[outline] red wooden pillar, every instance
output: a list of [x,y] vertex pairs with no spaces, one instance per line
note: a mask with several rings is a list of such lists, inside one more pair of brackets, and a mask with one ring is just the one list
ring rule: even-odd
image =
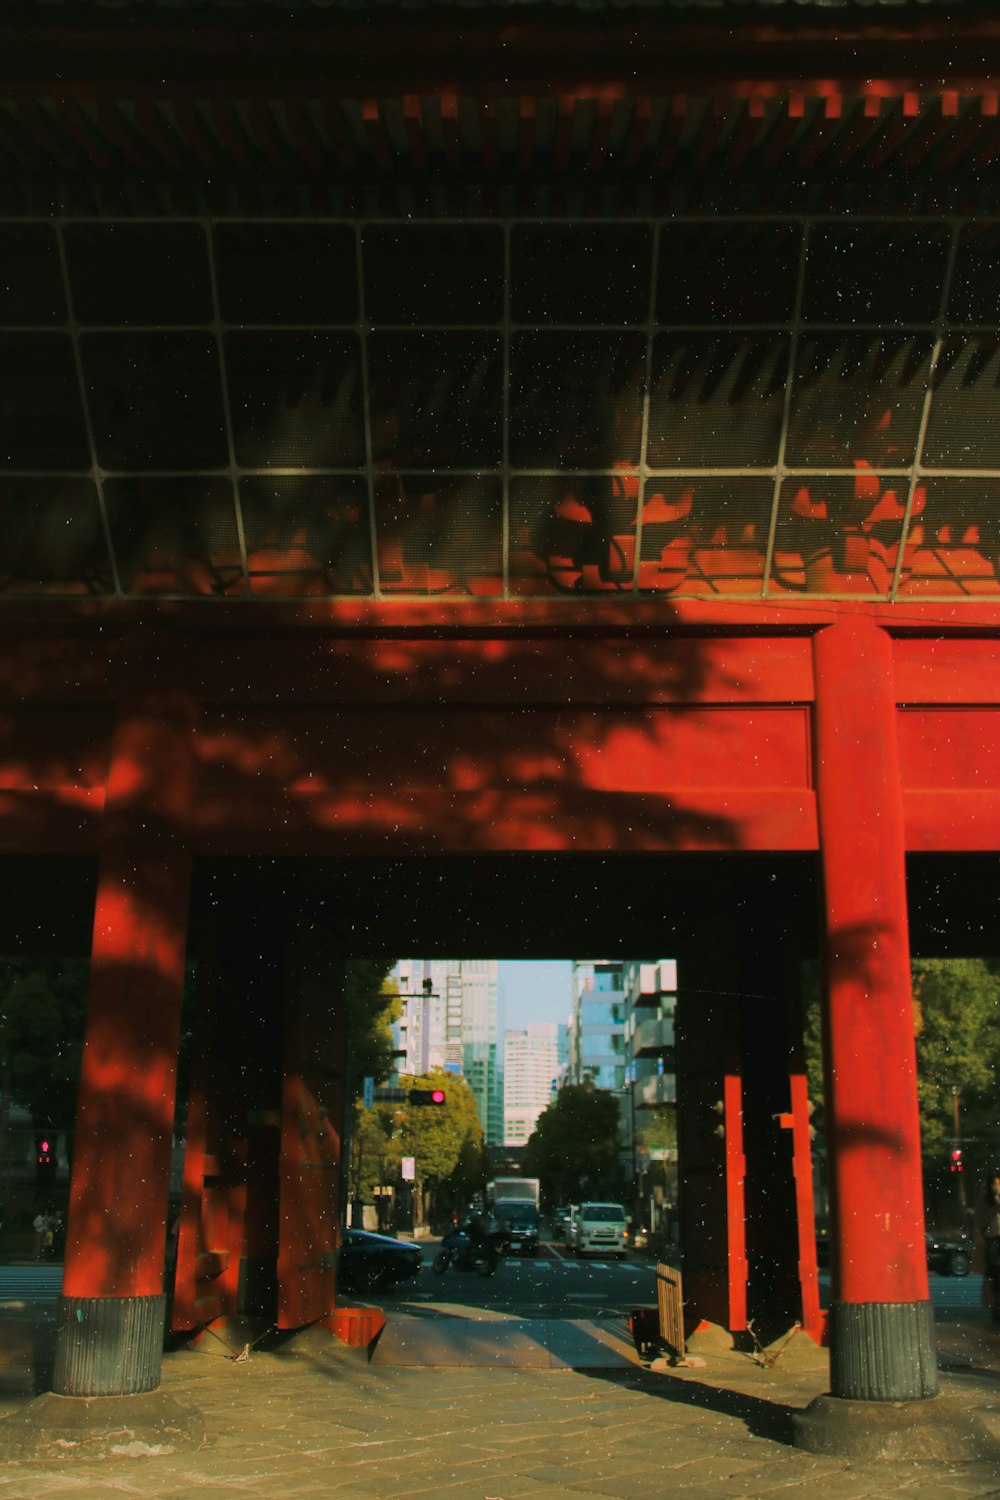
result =
[[890,639],[870,619],[850,614],[815,637],[815,762],[826,921],[825,1045],[827,1130],[832,1212],[833,1288],[830,1323],[832,1394],[856,1399],[906,1401],[934,1395],[938,1387],[933,1319],[927,1276],[905,877],[903,822]]
[[120,706],[112,736],[96,900],[87,1020],[78,1101],[63,1288],[53,1388],[59,1394],[80,1396],[126,1394],[154,1389],[159,1382],[165,1302],[163,1276],[176,1072],[184,978],[191,866],[187,834],[194,759],[195,706],[186,696],[168,694],[135,696]]
[[198,944],[198,999],[188,1107],[184,1191],[172,1325],[177,1331],[197,1328],[240,1312],[274,1323],[278,1227],[278,1159],[282,990],[284,979],[284,914],[261,904],[248,905],[245,897],[224,903],[201,926]]
[[347,1034],[342,963],[334,961],[320,933],[301,922],[295,924],[286,973],[285,1002],[285,1071],[282,1093],[278,1259],[278,1327],[297,1328],[330,1315],[335,1303],[335,1256],[339,1240],[342,1158],[347,1076]]
[[743,1145],[743,1084],[740,1051],[739,999],[736,990],[732,934],[722,925],[699,935],[699,943],[679,953],[678,972],[680,990],[675,1020],[677,1059],[680,1211],[686,1314],[690,1326],[709,1321],[736,1333],[745,1331],[747,1316],[747,1265],[745,1227],[745,1161]]

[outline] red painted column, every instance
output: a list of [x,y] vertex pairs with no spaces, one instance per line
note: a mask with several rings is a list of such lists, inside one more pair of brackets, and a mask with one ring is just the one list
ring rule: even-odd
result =
[[159,1381],[164,1312],[163,1275],[176,1072],[184,978],[191,866],[187,835],[194,760],[195,705],[181,694],[134,695],[120,707],[112,736],[94,923],[89,998],[77,1112],[60,1325],[53,1388],[64,1395],[126,1394],[155,1388]]
[[743,1148],[743,1086],[737,975],[731,930],[723,920],[705,929],[678,953],[679,994],[675,1019],[681,1240],[684,1271],[685,1313],[689,1331],[704,1321],[741,1334],[746,1326],[747,1286],[745,1178],[746,1164]]
[[335,1305],[335,1260],[339,1237],[343,1133],[347,1080],[347,1031],[343,965],[331,952],[322,934],[303,919],[290,925],[285,992],[280,1180],[280,1215],[278,1249],[278,1328],[297,1328],[329,1316]]
[[934,1332],[927,1276],[905,874],[902,802],[899,775],[891,641],[863,615],[850,615],[818,633],[815,642],[815,762],[826,921],[825,1049],[827,1138],[833,1217],[833,1297],[830,1326],[832,1394],[860,1399],[905,1401],[932,1395],[938,1390]]

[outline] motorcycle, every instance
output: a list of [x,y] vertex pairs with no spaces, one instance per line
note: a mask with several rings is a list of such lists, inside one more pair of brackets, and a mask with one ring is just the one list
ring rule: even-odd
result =
[[500,1253],[493,1244],[473,1241],[466,1233],[459,1231],[445,1237],[438,1253],[432,1263],[432,1272],[442,1276],[450,1267],[459,1272],[474,1272],[484,1278],[494,1274],[500,1262]]

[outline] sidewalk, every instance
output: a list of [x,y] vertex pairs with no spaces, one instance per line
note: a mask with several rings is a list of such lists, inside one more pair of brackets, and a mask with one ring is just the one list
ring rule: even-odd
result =
[[[854,1463],[806,1454],[788,1444],[790,1417],[827,1386],[826,1355],[797,1334],[770,1369],[730,1350],[702,1346],[703,1367],[672,1371],[640,1368],[621,1328],[610,1322],[562,1324],[508,1318],[422,1317],[390,1313],[390,1324],[372,1361],[314,1330],[297,1336],[283,1347],[236,1364],[218,1341],[207,1340],[203,1354],[182,1350],[164,1358],[163,1391],[204,1416],[208,1441],[197,1450],[150,1453],[141,1442],[117,1441],[119,1453],[100,1459],[25,1462],[0,1466],[0,1500],[118,1500],[130,1496],[161,1500],[305,1500],[332,1495],[345,1500],[416,1500],[443,1496],[461,1500],[538,1500],[690,1496],[708,1500],[779,1496],[829,1500],[943,1500],[951,1496],[1000,1496],[1000,1466],[983,1460],[960,1462],[961,1434],[956,1432],[955,1461]],[[940,1326],[944,1392],[964,1410],[1000,1410],[1000,1337],[991,1327],[973,1321]],[[52,1320],[23,1316],[17,1341],[15,1320],[3,1319],[2,1411],[16,1415],[30,1396],[26,1364],[51,1340]]]

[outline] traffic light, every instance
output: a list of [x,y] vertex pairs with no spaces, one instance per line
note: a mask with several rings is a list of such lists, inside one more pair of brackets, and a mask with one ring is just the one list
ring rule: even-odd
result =
[[440,1088],[431,1089],[409,1089],[408,1094],[408,1101],[411,1105],[420,1106],[431,1106],[440,1107],[446,1103],[446,1092]]
[[963,1155],[961,1148],[953,1148],[951,1152],[951,1162],[950,1169],[952,1173],[962,1173],[964,1169],[962,1157]]
[[39,1186],[44,1187],[50,1186],[54,1180],[57,1168],[57,1162],[54,1143],[50,1137],[39,1135],[36,1139],[36,1180]]

